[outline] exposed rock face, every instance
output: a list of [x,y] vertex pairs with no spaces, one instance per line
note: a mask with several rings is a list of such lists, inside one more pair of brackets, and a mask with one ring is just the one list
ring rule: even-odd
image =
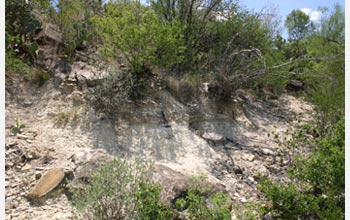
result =
[[[76,179],[90,178],[80,167],[87,161],[97,161],[106,154],[122,155],[130,159],[138,157],[155,161],[157,168],[153,181],[163,184],[162,200],[171,202],[187,190],[190,176],[206,175],[211,184],[229,193],[234,201],[242,203],[260,199],[260,195],[256,187],[260,175],[288,182],[285,174],[289,164],[289,151],[281,148],[271,136],[277,134],[283,138],[287,129],[298,126],[298,121],[309,120],[307,111],[312,111],[312,107],[307,103],[288,95],[283,95],[275,100],[261,101],[246,91],[239,91],[231,102],[223,103],[209,96],[211,86],[208,83],[208,91],[198,95],[197,102],[185,103],[160,86],[154,86],[155,90],[152,96],[126,106],[117,115],[115,121],[98,115],[83,98],[84,92],[78,91],[95,84],[104,75],[82,62],[78,62],[73,65],[71,74],[63,74],[61,85],[73,84],[65,91],[54,86],[54,82],[50,80],[40,88],[32,88],[29,93],[25,87],[16,90],[16,82],[11,86],[15,87],[8,93],[11,97],[6,99],[6,175],[5,180],[7,209],[5,213],[13,219],[62,219],[60,215],[53,215],[57,212],[65,213],[67,220],[73,211],[66,196],[62,194],[57,198],[46,198],[40,206],[33,206],[24,198],[37,181],[35,177],[47,170],[57,167],[61,167],[74,174]],[[19,136],[10,135],[11,126],[17,116],[27,126]],[[66,117],[68,123],[60,126],[57,122],[58,117]],[[94,169],[94,162],[90,167],[91,173]],[[13,94],[17,95],[19,99],[12,99]],[[30,103],[23,102],[30,99]]]
[[36,63],[45,67],[46,69],[51,70],[60,62],[59,52],[59,48],[62,42],[62,34],[60,31],[58,26],[53,24],[47,23],[43,23],[42,29],[40,30],[34,39],[38,45],[38,48],[36,52]]
[[97,68],[80,61],[79,61],[72,64],[72,69],[68,77],[67,82],[70,83],[74,83],[78,84],[80,88],[85,92],[88,87],[92,87],[95,86],[107,75],[107,71],[103,70],[100,70]]

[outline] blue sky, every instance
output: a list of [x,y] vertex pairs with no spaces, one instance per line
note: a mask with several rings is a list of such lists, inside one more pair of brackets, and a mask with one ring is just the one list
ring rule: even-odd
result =
[[[311,20],[315,21],[319,18],[320,14],[317,10],[319,6],[332,8],[337,3],[341,5],[345,10],[345,0],[341,1],[342,0],[239,0],[241,6],[246,6],[247,9],[251,11],[258,12],[263,8],[267,6],[273,6],[278,8],[279,14],[282,18],[282,27],[286,17],[293,9],[301,9],[310,16]],[[286,39],[287,35],[285,31],[283,35]]]

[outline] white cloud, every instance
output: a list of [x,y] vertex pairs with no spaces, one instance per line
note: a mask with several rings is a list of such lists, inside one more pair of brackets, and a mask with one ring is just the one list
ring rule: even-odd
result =
[[303,8],[299,10],[303,11],[305,14],[309,15],[309,13],[313,10],[309,8]]
[[319,11],[312,11],[309,16],[310,16],[310,20],[312,21],[316,21],[320,19],[321,15],[321,12]]
[[306,14],[310,16],[310,20],[312,21],[316,21],[320,19],[321,15],[321,12],[316,10],[313,10],[309,8],[304,8],[300,9],[302,11]]

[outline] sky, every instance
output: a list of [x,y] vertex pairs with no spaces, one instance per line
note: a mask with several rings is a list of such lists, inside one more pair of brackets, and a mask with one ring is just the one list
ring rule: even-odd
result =
[[[320,12],[317,10],[319,6],[332,8],[337,3],[341,5],[345,10],[345,0],[239,0],[240,4],[246,6],[247,9],[251,11],[258,12],[263,8],[267,6],[273,6],[279,8],[279,15],[282,16],[282,26],[287,16],[291,11],[295,9],[299,9],[309,15],[311,20],[315,22],[320,18]],[[285,30],[282,35],[285,38],[287,38],[287,33]]]

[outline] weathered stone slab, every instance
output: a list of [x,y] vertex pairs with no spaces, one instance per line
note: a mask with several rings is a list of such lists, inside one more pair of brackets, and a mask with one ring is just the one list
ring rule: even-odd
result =
[[42,197],[46,195],[59,185],[63,179],[65,175],[63,169],[59,168],[55,168],[48,171],[41,177],[39,181],[34,188],[29,192],[28,197],[31,198],[38,198]]

